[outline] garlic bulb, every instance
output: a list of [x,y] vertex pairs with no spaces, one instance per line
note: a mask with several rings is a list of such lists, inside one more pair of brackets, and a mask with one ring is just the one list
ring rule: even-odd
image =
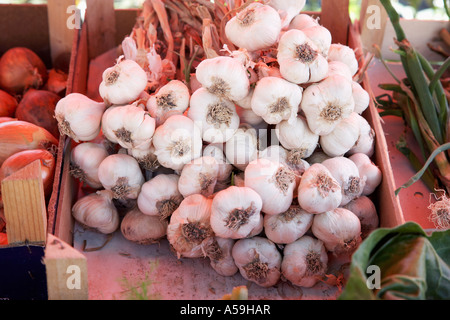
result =
[[263,159],[268,159],[273,161],[277,161],[287,165],[293,172],[295,176],[296,182],[296,188],[298,188],[301,178],[303,174],[310,166],[308,162],[301,158],[299,153],[296,149],[290,150],[285,150],[282,146],[278,145],[272,145],[260,152],[258,158]]
[[275,44],[282,27],[280,16],[276,10],[269,6],[261,3],[252,3],[238,13],[226,23],[225,30],[226,37],[235,45],[240,48],[244,48],[250,51],[262,50],[270,47]]
[[340,121],[333,130],[329,134],[321,136],[319,142],[323,151],[330,157],[339,157],[344,155],[348,152],[354,147],[358,140],[360,135],[360,116],[356,113],[352,113],[350,116]]
[[102,185],[98,177],[98,169],[101,163],[109,154],[104,145],[88,142],[77,144],[72,150],[70,158],[70,174],[75,178],[91,187],[91,188],[98,189],[102,188]]
[[123,236],[128,240],[139,244],[146,245],[157,243],[166,236],[166,232],[168,224],[167,219],[160,219],[159,217],[146,215],[141,212],[138,208],[134,208],[125,215],[121,223],[121,231]]
[[209,238],[215,236],[210,224],[211,207],[212,199],[209,199],[199,194],[195,194],[187,197],[183,200],[178,208],[172,214],[167,230],[167,238],[170,244],[175,251],[178,257],[197,258],[204,256],[203,247],[203,242]]
[[294,172],[286,165],[282,163],[266,159],[258,159],[249,163],[245,170],[245,186],[253,189],[259,194],[263,202],[262,211],[266,214],[272,215],[284,212],[289,208],[292,202],[294,190],[296,186],[296,179]]
[[162,220],[166,219],[171,216],[173,212],[177,209],[183,198],[178,189],[179,176],[175,174],[161,174],[152,178],[142,185],[141,191],[137,199],[137,205],[142,213],[148,215],[157,216]]
[[374,154],[375,144],[375,132],[366,119],[359,115],[355,117],[357,117],[359,121],[359,125],[360,129],[358,138],[354,145],[346,154],[348,156],[358,153],[363,153],[370,157]]
[[106,69],[102,75],[102,81],[99,87],[99,93],[102,98],[107,104],[120,105],[129,104],[135,101],[145,89],[148,81],[146,72],[139,66],[139,64],[132,60],[121,60],[112,67]]
[[308,38],[302,30],[292,29],[285,32],[281,37],[278,44],[278,52],[277,57],[280,68],[281,75],[287,80],[296,84],[301,84],[321,81],[323,79],[327,76],[328,70],[328,62],[322,55],[320,50],[312,40]]
[[326,167],[339,184],[341,188],[342,194],[342,198],[340,206],[344,206],[361,195],[363,191],[366,180],[360,177],[358,168],[354,162],[348,158],[344,157],[335,157],[330,159],[329,159],[322,162],[322,165]]
[[292,19],[300,13],[305,6],[306,0],[272,0],[267,3],[276,10],[282,18],[282,26],[283,28],[287,27],[291,23]]
[[203,150],[203,157],[212,157],[217,161],[219,168],[217,179],[218,182],[229,182],[233,168],[233,167],[225,157],[222,144],[208,144]]
[[[340,61],[332,61],[328,62],[328,77],[336,74],[344,77],[349,81],[351,81],[353,86],[353,76],[349,67],[344,63]],[[353,95],[355,92],[356,87],[353,87]],[[356,107],[356,102],[355,104],[355,109]]]
[[125,106],[114,106],[107,109],[102,118],[102,131],[106,138],[112,142],[118,144],[124,148],[129,149],[135,148],[140,149],[148,149],[150,146],[152,137],[155,131],[155,120],[141,108],[134,105],[127,105]]
[[236,101],[234,101],[237,106],[243,109],[251,109],[251,100],[253,96],[254,92],[254,86],[250,87],[249,92],[247,95],[247,96],[240,100]]
[[155,149],[152,143],[148,148],[144,149],[136,148],[127,149],[127,153],[135,158],[143,169],[150,172],[155,172],[160,166],[160,165],[155,154]]
[[301,30],[305,29],[319,25],[318,21],[310,15],[302,13],[298,13],[300,14],[295,15],[293,19],[291,21],[288,29],[296,29]]
[[196,91],[192,95],[189,109],[187,115],[202,131],[202,139],[207,142],[212,143],[222,143],[228,141],[233,135],[239,127],[240,121],[235,105],[231,101],[223,99],[211,93],[206,88],[201,88]]
[[307,28],[301,30],[316,46],[320,53],[325,57],[328,55],[328,52],[332,43],[332,36],[330,31],[326,28],[320,25],[318,25]]
[[362,194],[366,196],[370,195],[375,192],[376,188],[381,184],[383,175],[382,172],[378,166],[372,162],[370,158],[366,154],[358,153],[349,157],[349,159],[355,163],[359,171],[360,177],[366,181]]
[[106,107],[104,103],[97,102],[88,98],[84,95],[77,93],[72,93],[59,100],[55,107],[55,117],[58,123],[59,130],[62,135],[66,135],[76,142],[93,140],[100,134],[102,117]]
[[238,59],[225,56],[220,56],[203,60],[197,67],[196,72],[196,77],[203,87],[207,89],[211,93],[223,99],[234,101],[238,101],[245,98],[249,94],[250,84],[247,74],[247,70]]
[[233,247],[232,252],[232,256],[243,278],[247,280],[255,283],[262,287],[270,287],[276,284],[280,279],[281,274],[280,270],[282,259],[282,257],[275,244],[266,238],[256,236],[252,238],[238,240]]
[[295,122],[301,101],[302,101],[302,88],[281,78],[275,77],[265,77],[257,82],[251,101],[251,106],[254,113],[263,118],[266,123],[271,124],[277,124],[286,119],[290,123]]
[[349,68],[353,76],[357,73],[359,69],[359,65],[354,50],[349,47],[345,45],[333,43],[330,47],[327,57],[328,61],[340,61],[345,63]]
[[311,229],[315,237],[323,241],[327,250],[337,255],[352,254],[357,248],[361,241],[361,226],[360,221],[356,215],[347,209],[342,208],[338,208],[315,216],[313,222]]
[[319,83],[313,84],[306,88],[303,94],[303,99],[301,105],[301,109],[304,113],[311,131],[320,136],[330,134],[342,119],[348,118],[354,112],[354,102],[351,82],[339,75],[334,75],[328,77]]
[[160,88],[157,92],[148,99],[146,107],[150,114],[156,121],[156,126],[159,126],[164,123],[167,118],[175,114],[182,115],[186,111],[189,106],[190,97],[189,88],[182,82],[178,80],[172,80]]
[[240,123],[243,124],[248,124],[255,128],[255,129],[260,126],[263,126],[267,124],[262,117],[258,115],[251,109],[245,109],[238,106],[237,105],[236,110],[240,119]]
[[283,250],[283,258],[281,266],[281,270],[283,277],[295,285],[300,287],[311,288],[326,274],[328,262],[328,257],[326,249],[322,241],[309,236],[304,236],[292,243],[285,246]]
[[359,114],[361,114],[369,107],[370,101],[370,95],[358,82],[354,81],[352,83],[353,96],[355,103],[355,110],[353,110]]
[[120,221],[118,212],[113,202],[112,194],[110,191],[102,190],[84,196],[76,201],[72,208],[72,215],[76,221],[85,227],[92,229],[104,234],[109,234],[114,232],[118,229]]
[[220,237],[225,238],[239,239],[248,237],[251,232],[260,224],[262,204],[262,200],[258,193],[251,189],[246,187],[242,187],[230,186],[230,187],[217,193],[214,197],[211,209],[211,226],[215,234]]
[[231,139],[226,142],[225,147],[225,154],[227,159],[232,165],[240,170],[244,171],[246,167],[249,163],[257,158],[258,154],[258,139],[257,135],[256,130],[249,125],[243,124],[239,128],[235,133]]
[[310,213],[318,214],[338,208],[342,200],[342,193],[341,188],[337,180],[332,175],[328,169],[322,164],[316,163],[306,170],[303,175],[298,190],[298,202],[301,208]]
[[213,269],[219,274],[223,276],[233,276],[239,271],[237,267],[231,254],[233,247],[236,241],[232,239],[228,239],[217,237],[212,237],[205,240],[203,247],[206,256],[210,259],[210,264]]
[[290,151],[290,153],[292,156],[296,155],[298,159],[304,159],[310,157],[317,147],[319,143],[319,136],[311,131],[306,120],[302,117],[298,116],[295,122],[291,123],[287,121],[282,122],[276,126],[276,133],[279,140],[282,146]]
[[353,213],[359,218],[361,225],[361,236],[364,240],[371,232],[379,227],[379,219],[377,211],[375,205],[370,198],[366,196],[362,196],[355,199],[348,203],[344,208],[349,210]]
[[314,215],[301,209],[299,205],[291,205],[287,211],[276,215],[264,215],[264,231],[267,238],[277,244],[286,244],[293,243],[304,235],[310,228],[312,224]]
[[211,196],[214,192],[215,186],[217,182],[217,178],[219,173],[219,165],[215,158],[206,156],[194,159],[183,167],[178,183],[178,191],[185,197],[195,194],[200,194],[206,197]]
[[145,180],[140,167],[137,161],[133,157],[126,154],[113,154],[104,159],[99,166],[98,171],[98,177],[104,188],[113,192],[113,197],[117,199],[137,199],[141,189],[141,187]]
[[163,166],[175,170],[181,170],[185,164],[198,157],[201,155],[203,142],[202,143],[201,132],[191,119],[183,115],[175,115],[167,119],[165,123],[157,128],[153,136],[153,144],[158,161]]

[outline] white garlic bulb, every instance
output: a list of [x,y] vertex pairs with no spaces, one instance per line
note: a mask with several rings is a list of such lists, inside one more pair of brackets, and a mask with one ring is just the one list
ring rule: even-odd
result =
[[211,226],[215,234],[220,237],[225,238],[239,239],[247,237],[260,224],[262,204],[262,200],[258,193],[251,189],[246,187],[241,187],[231,186],[226,189],[219,192],[215,195],[212,203],[211,214]]
[[281,18],[277,11],[270,6],[255,2],[251,4],[239,12],[226,23],[225,30],[226,37],[235,45],[240,48],[244,48],[250,51],[262,50],[271,47],[277,41],[281,28]]
[[375,132],[366,119],[359,115],[357,117],[359,121],[359,125],[360,129],[358,138],[354,145],[346,154],[348,156],[358,153],[363,153],[370,157],[374,154],[375,148]]
[[233,101],[238,101],[245,98],[249,94],[250,84],[247,74],[247,70],[238,59],[225,56],[220,56],[203,60],[197,67],[196,72],[196,77],[203,87],[207,89],[211,93],[221,98]]
[[165,123],[157,128],[153,136],[153,144],[158,161],[163,166],[175,170],[181,170],[185,164],[198,157],[201,155],[203,142],[201,136],[201,132],[191,119],[183,115],[175,115],[167,119]]
[[315,237],[323,241],[327,250],[337,255],[344,255],[353,253],[357,248],[361,242],[361,226],[359,218],[353,213],[347,209],[341,208],[337,208],[335,209],[315,216],[313,222],[311,229]]
[[170,218],[169,225],[167,229],[167,238],[170,244],[177,254],[177,257],[198,258],[204,256],[203,246],[203,242],[209,238],[215,236],[210,224],[211,207],[212,200],[205,197],[199,194],[195,194],[187,197],[182,201],[179,207],[175,210]]
[[267,124],[262,117],[256,114],[251,108],[249,109],[245,109],[238,106],[237,105],[236,110],[240,119],[240,123],[243,124],[248,124],[255,128],[256,129],[257,127],[267,125]]
[[337,180],[332,175],[328,169],[323,164],[317,163],[310,166],[303,174],[298,190],[298,202],[301,208],[310,213],[318,214],[338,208],[342,200],[342,193],[341,188]]
[[77,144],[72,150],[70,158],[70,174],[75,178],[91,187],[91,188],[98,189],[102,188],[102,185],[98,177],[98,169],[100,164],[109,154],[104,145],[88,142]]
[[313,84],[304,90],[302,103],[301,104],[301,109],[305,114],[310,130],[320,136],[330,134],[342,119],[348,118],[354,110],[354,102],[351,82],[339,75],[334,75],[328,77],[319,83]]
[[233,135],[239,127],[240,123],[239,115],[237,113],[235,105],[231,101],[223,99],[211,93],[206,88],[201,88],[194,92],[191,98],[190,107],[186,115],[202,130],[202,139],[207,142],[212,143],[222,143],[228,141]]
[[214,193],[215,185],[216,185],[219,172],[219,165],[215,158],[206,156],[205,156],[194,159],[183,167],[178,183],[178,191],[185,197],[195,194],[201,194],[206,197],[210,196]]
[[167,219],[161,219],[156,216],[151,216],[143,214],[138,208],[134,208],[126,213],[121,223],[121,231],[123,236],[129,241],[144,245],[147,245],[160,242],[165,237],[168,224]]
[[[328,64],[328,77],[336,74],[345,77],[345,78],[353,83],[353,77],[352,73],[350,69],[344,62],[338,61],[329,61]],[[355,88],[352,89],[355,90]]]
[[100,134],[102,117],[106,107],[104,103],[97,102],[79,93],[72,93],[59,100],[55,107],[55,117],[58,123],[59,130],[62,135],[66,135],[76,142],[93,140]]
[[159,126],[165,122],[168,117],[177,114],[182,115],[186,111],[189,106],[190,96],[189,89],[181,80],[172,80],[163,86],[153,95],[148,99],[146,107],[150,114],[156,121],[156,126]]
[[297,116],[295,122],[291,123],[287,121],[282,122],[276,126],[276,133],[279,140],[282,146],[287,149],[297,154],[300,159],[304,159],[310,157],[317,147],[319,143],[319,136],[311,131],[306,120],[302,116]]
[[249,91],[249,92],[246,97],[240,100],[234,102],[237,106],[243,109],[251,109],[251,100],[253,96],[254,91],[254,87],[252,86]]
[[328,61],[339,61],[344,62],[350,69],[353,76],[358,72],[359,68],[359,64],[355,54],[354,50],[348,46],[334,43],[330,46],[327,57]]
[[326,249],[322,241],[306,235],[296,241],[285,246],[283,250],[283,258],[281,266],[281,270],[283,277],[295,285],[301,287],[310,288],[314,286],[326,273],[328,265],[328,257]]
[[113,192],[113,197],[116,199],[137,199],[142,185],[145,181],[142,171],[137,161],[133,157],[126,154],[113,154],[105,158],[101,163],[98,169],[98,177],[104,188]]
[[306,3],[306,0],[272,0],[267,3],[275,9],[276,9],[282,18],[282,27],[285,28],[291,23],[292,19],[300,13],[303,9]]
[[336,157],[343,156],[353,148],[357,142],[360,135],[360,120],[358,119],[359,115],[353,112],[350,116],[346,118],[341,120],[336,126],[329,134],[321,136],[319,142],[322,149],[328,156],[332,157]]
[[229,182],[233,168],[231,164],[226,158],[223,150],[224,146],[221,144],[210,144],[205,146],[203,150],[203,157],[212,157],[217,161],[219,168],[217,179],[218,182]]
[[118,144],[124,148],[129,149],[135,148],[140,149],[148,149],[150,146],[152,137],[155,131],[155,120],[145,111],[141,108],[135,105],[128,105],[124,106],[114,106],[107,109],[102,118],[102,131],[106,138],[112,142]]
[[291,205],[287,211],[276,215],[264,215],[264,231],[267,238],[277,244],[286,244],[293,243],[304,235],[310,228],[312,224],[314,215],[301,209],[301,207],[297,205]]
[[141,191],[137,199],[137,205],[142,213],[148,215],[157,216],[163,220],[171,216],[173,212],[177,209],[183,198],[178,189],[179,176],[175,174],[161,174],[152,178],[141,186]]
[[231,254],[232,249],[236,241],[232,239],[228,239],[217,237],[212,237],[205,240],[203,247],[205,254],[210,260],[210,264],[213,269],[220,275],[229,277],[235,275],[239,271],[237,267]]
[[148,81],[146,72],[141,68],[139,64],[132,60],[120,60],[114,66],[106,69],[102,75],[102,81],[99,87],[99,93],[102,98],[107,104],[120,105],[129,104],[135,101],[145,89]]
[[257,135],[256,130],[249,125],[245,124],[242,124],[230,140],[227,141],[225,145],[225,155],[227,159],[232,165],[240,170],[244,171],[246,167],[249,163],[257,158],[258,154],[258,139]]
[[113,202],[112,193],[106,190],[102,190],[84,196],[76,201],[72,208],[72,215],[76,221],[80,223],[83,226],[97,231],[104,234],[109,234],[114,232],[118,229],[120,221],[118,212]]
[[379,227],[379,219],[377,211],[374,203],[368,196],[362,196],[353,200],[343,207],[349,210],[353,213],[359,218],[361,225],[361,236],[364,240],[371,232]]
[[330,31],[326,28],[320,25],[318,25],[307,28],[301,30],[316,46],[321,54],[325,57],[328,55],[328,52],[332,43],[332,36]]
[[353,110],[359,114],[361,114],[369,107],[370,101],[370,95],[358,82],[354,81],[352,82],[353,96],[355,103],[355,110]]
[[374,163],[372,161],[366,154],[360,153],[356,153],[348,158],[355,163],[359,171],[360,177],[366,181],[362,194],[366,196],[370,195],[375,192],[376,188],[381,184],[383,175],[379,167]]
[[296,29],[301,30],[305,29],[319,25],[318,21],[310,15],[304,13],[300,13],[296,15],[295,15],[293,19],[291,21],[288,29]]
[[257,236],[252,238],[238,240],[233,247],[232,252],[232,256],[243,278],[247,280],[255,283],[262,287],[270,287],[276,284],[280,280],[281,274],[280,269],[281,267],[282,257],[275,244],[266,238]]
[[308,162],[301,158],[302,154],[295,149],[291,150],[287,150],[279,145],[272,145],[260,152],[258,158],[263,159],[269,159],[269,160],[281,162],[287,165],[294,173],[296,181],[296,188],[298,188],[301,178],[306,169],[307,169],[311,166]]
[[266,159],[258,159],[249,163],[245,170],[245,186],[253,189],[259,194],[263,202],[262,211],[266,214],[272,215],[284,212],[289,208],[292,202],[294,190],[296,186],[296,178],[294,172],[286,165],[281,162],[278,162]]
[[336,157],[329,159],[322,162],[322,165],[326,167],[339,184],[341,188],[342,194],[342,198],[340,206],[344,206],[361,195],[363,191],[366,181],[365,179],[360,177],[358,168],[354,162],[348,158],[344,157]]
[[278,44],[278,52],[277,57],[280,68],[281,75],[287,80],[296,84],[301,84],[321,81],[323,79],[327,76],[328,70],[328,62],[322,55],[320,50],[312,40],[308,38],[302,30],[292,29],[285,32],[281,37]]
[[281,78],[275,77],[264,77],[257,82],[251,101],[251,106],[254,113],[263,118],[266,123],[271,124],[277,124],[286,119],[290,123],[295,122],[301,101],[302,101],[302,88]]

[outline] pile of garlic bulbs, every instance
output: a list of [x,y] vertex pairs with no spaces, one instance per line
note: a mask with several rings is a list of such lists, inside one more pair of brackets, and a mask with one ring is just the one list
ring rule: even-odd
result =
[[225,47],[213,57],[205,57],[197,67],[190,84],[174,78],[154,92],[148,92],[149,75],[131,58],[120,58],[115,66],[105,70],[99,90],[104,101],[99,103],[79,94],[70,94],[58,103],[55,112],[61,131],[78,143],[71,152],[71,168],[74,175],[92,194],[79,198],[73,208],[73,217],[84,226],[106,234],[120,230],[125,239],[141,244],[151,244],[166,238],[178,258],[207,258],[216,272],[224,277],[237,274],[263,287],[275,286],[279,281],[288,281],[297,286],[312,287],[327,275],[329,255],[350,256],[367,235],[378,226],[378,215],[370,196],[381,182],[382,172],[371,160],[374,150],[374,130],[361,114],[369,107],[369,95],[354,78],[359,69],[354,51],[345,45],[332,43],[330,32],[315,19],[301,11],[306,1],[271,1],[266,3],[254,2],[247,5],[225,24],[226,39],[239,49],[232,51]]

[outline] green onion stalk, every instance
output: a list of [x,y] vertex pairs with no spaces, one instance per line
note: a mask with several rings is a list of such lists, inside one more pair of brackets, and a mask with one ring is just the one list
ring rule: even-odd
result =
[[[409,42],[400,23],[400,16],[392,5],[390,0],[380,0],[387,12],[396,33],[395,42],[398,48],[395,52],[399,54],[406,78],[401,80],[394,77],[396,84],[384,84],[379,87],[393,91],[395,97],[402,97],[390,109],[386,103],[382,104],[384,115],[399,115],[403,117],[407,125],[411,130],[420,148],[422,158],[425,162],[420,169],[416,160],[420,158],[403,145],[400,149],[412,162],[418,173],[396,191],[396,196],[404,188],[408,187],[422,178],[430,189],[438,190],[442,189],[450,194],[450,127],[448,98],[440,80],[444,73],[450,65],[449,58],[444,62],[438,70],[434,70],[432,64],[419,52]],[[436,182],[430,182],[431,176],[437,176]],[[380,55],[384,65],[388,68],[386,64]]]

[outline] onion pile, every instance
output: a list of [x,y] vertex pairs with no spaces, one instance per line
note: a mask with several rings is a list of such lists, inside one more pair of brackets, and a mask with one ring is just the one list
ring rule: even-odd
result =
[[[198,24],[198,17],[190,14],[179,16],[171,9],[174,2],[145,1],[142,18],[146,25],[137,27],[122,43],[123,55],[103,73],[99,91],[104,101],[97,102],[79,94],[72,94],[58,101],[55,112],[61,132],[68,135],[84,148],[86,160],[71,159],[79,165],[75,176],[87,191],[94,186],[85,182],[95,179],[100,182],[92,193],[107,193],[113,202],[98,198],[95,212],[81,203],[93,201],[89,195],[81,197],[73,208],[73,215],[82,225],[108,234],[118,231],[128,240],[143,245],[167,239],[177,258],[207,258],[218,275],[230,276],[240,273],[242,277],[263,287],[272,287],[285,280],[302,287],[311,287],[327,277],[329,260],[334,257],[350,258],[361,242],[378,224],[375,207],[369,198],[381,181],[381,171],[371,160],[375,139],[374,132],[362,115],[369,105],[369,94],[357,83],[358,61],[352,49],[332,43],[330,33],[315,20],[302,12],[298,4],[278,6],[256,2],[237,8],[226,6],[210,13],[213,17],[223,10],[230,10],[229,14],[219,15],[219,25]],[[110,204],[126,202],[128,209],[118,226],[116,212]],[[189,31],[181,41],[174,41],[175,30],[183,30],[183,22]],[[117,147],[100,151],[99,137]],[[157,45],[156,33],[161,30],[165,37]],[[193,50],[195,30],[201,45]],[[192,8],[188,2],[180,2],[190,13]],[[158,20],[145,16],[156,11]],[[167,24],[169,17],[179,23]],[[183,54],[173,55],[177,48]]]
[[[64,93],[67,82],[67,73],[54,68],[49,71],[40,57],[30,49],[23,47],[17,47],[7,50],[0,58],[0,181],[15,173],[29,164],[37,160],[41,162],[42,179],[47,202],[52,192],[56,163],[56,155],[59,142],[59,132],[57,122],[54,116],[56,104]],[[0,245],[7,245],[7,237],[5,231],[7,227],[3,212],[0,212]],[[0,210],[4,209],[0,190]]]

